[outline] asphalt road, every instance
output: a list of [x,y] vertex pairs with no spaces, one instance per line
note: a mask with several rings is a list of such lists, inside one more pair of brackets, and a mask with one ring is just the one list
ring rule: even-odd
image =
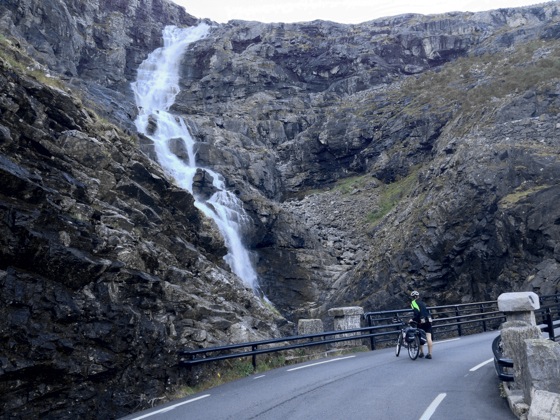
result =
[[126,420],[190,420],[207,419],[212,420],[239,419],[287,420],[310,419],[333,420],[353,418],[361,419],[480,420],[515,420],[504,398],[500,397],[499,381],[494,370],[491,342],[499,332],[490,332],[444,341],[434,341],[433,359],[410,360],[405,348],[397,358],[392,348],[324,359],[281,368],[255,375],[214,388],[198,394],[125,417]]

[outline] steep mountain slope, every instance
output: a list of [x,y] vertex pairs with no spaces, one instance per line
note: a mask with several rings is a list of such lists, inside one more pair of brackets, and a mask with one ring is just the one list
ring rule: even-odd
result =
[[14,418],[113,418],[165,398],[184,383],[195,383],[200,377],[177,369],[176,350],[293,333],[292,322],[302,317],[325,317],[326,311],[333,306],[362,305],[368,310],[404,307],[410,289],[421,289],[431,305],[491,299],[508,290],[534,290],[541,294],[558,293],[560,250],[559,164],[560,12],[555,2],[527,8],[431,16],[407,15],[349,26],[320,21],[297,24],[270,24],[236,21],[214,26],[209,36],[187,50],[181,70],[181,91],[172,110],[185,118],[198,142],[198,161],[226,176],[228,186],[243,202],[252,222],[244,233],[245,245],[255,253],[261,288],[282,316],[248,290],[223,261],[226,250],[216,228],[195,209],[191,195],[177,188],[156,164],[149,139],[135,134],[133,123],[136,111],[130,84],[141,61],[160,44],[164,25],[192,26],[197,20],[167,0],[3,0],[0,7],[0,257],[1,407]]
[[178,367],[178,350],[282,336],[278,326],[287,323],[231,273],[223,258],[227,251],[218,230],[195,208],[191,194],[176,187],[153,161],[140,151],[140,138],[128,134],[83,104],[91,98],[27,55],[21,42],[0,36],[0,234],[0,418],[112,419],[170,397],[187,383],[194,384],[205,375]]
[[201,143],[199,157],[224,172],[254,215],[255,227],[248,237],[262,259],[259,265],[264,290],[274,303],[293,316],[321,316],[333,305],[361,304],[370,309],[403,306],[411,289],[422,289],[431,304],[494,299],[503,291],[527,289],[553,294],[558,288],[557,266],[558,214],[553,208],[558,168],[556,121],[558,109],[558,6],[554,2],[544,6],[479,13],[457,13],[434,16],[406,15],[353,26],[318,21],[305,24],[265,24],[235,21],[221,26],[187,53],[183,73],[183,88],[175,110],[186,115]]

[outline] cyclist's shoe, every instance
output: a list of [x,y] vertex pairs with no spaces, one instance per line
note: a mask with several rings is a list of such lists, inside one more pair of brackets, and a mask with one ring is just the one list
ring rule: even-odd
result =
[[432,358],[431,354],[427,354],[426,357],[426,359],[432,359]]
[[419,358],[424,358],[424,353],[419,353],[419,357],[418,355]]

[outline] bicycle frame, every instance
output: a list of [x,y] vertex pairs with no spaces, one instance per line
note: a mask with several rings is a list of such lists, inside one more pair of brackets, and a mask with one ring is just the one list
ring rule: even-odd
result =
[[[421,334],[419,329],[415,321],[410,321],[410,326],[400,319],[397,314],[395,322],[401,324],[401,329],[398,336],[397,341],[395,352],[396,356],[398,357],[400,353],[401,347],[407,348],[408,354],[411,360],[416,360],[420,352]],[[411,341],[407,340],[407,334],[412,331],[413,337]]]

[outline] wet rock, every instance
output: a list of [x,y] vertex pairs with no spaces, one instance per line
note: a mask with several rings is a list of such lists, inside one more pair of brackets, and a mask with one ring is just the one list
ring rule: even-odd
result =
[[[131,412],[195,379],[177,366],[179,349],[216,345],[230,341],[229,327],[239,322],[247,326],[244,337],[253,340],[280,335],[275,316],[223,263],[226,250],[219,232],[196,209],[191,194],[174,186],[158,165],[139,150],[134,137],[92,115],[66,93],[0,67],[0,79],[3,87],[0,111],[4,141],[0,142],[0,337],[1,344],[0,387],[1,417],[116,418]],[[204,313],[198,311],[202,301],[207,309]]]

